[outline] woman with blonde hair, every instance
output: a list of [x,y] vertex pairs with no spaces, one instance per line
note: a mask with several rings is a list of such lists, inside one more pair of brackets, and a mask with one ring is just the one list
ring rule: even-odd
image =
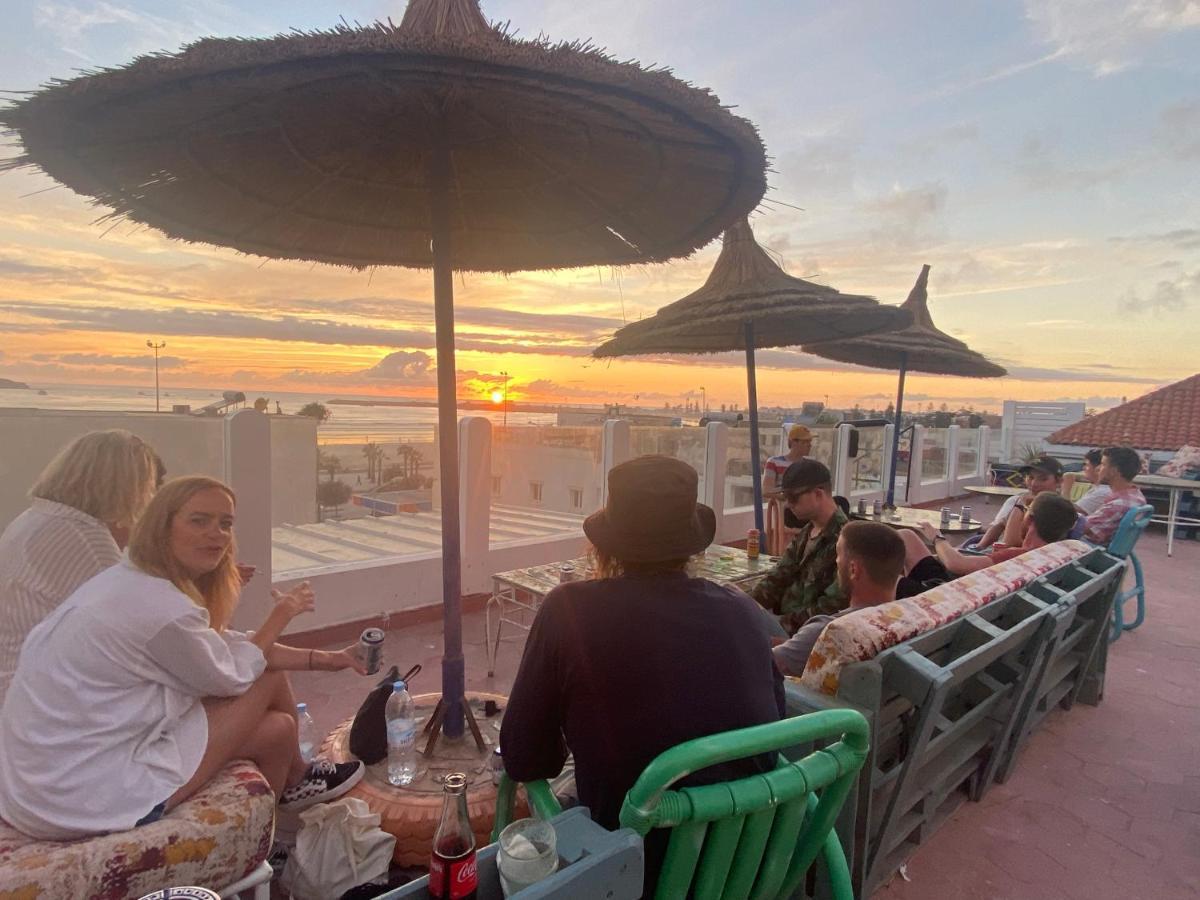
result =
[[307,582],[286,593],[273,592],[275,604],[260,628],[249,636],[228,628],[240,591],[234,536],[235,497],[228,487],[215,479],[195,476],[171,480],[159,490],[134,528],[126,558],[82,586],[29,634],[11,685],[0,731],[0,816],[20,830],[40,839],[61,840],[126,829],[153,821],[200,789],[232,758],[248,758],[258,766],[284,808],[299,809],[340,796],[362,777],[362,763],[305,765],[298,743],[295,702],[284,670],[313,669],[365,671],[354,645],[337,652],[297,649],[276,642],[293,617],[314,608],[314,595]]
[[46,466],[30,490],[31,506],[11,522],[0,537],[0,704],[2,708],[23,641],[33,627],[62,603],[80,584],[118,562],[131,528],[162,480],[163,468],[160,458],[144,441],[126,430],[116,429],[86,433],[70,443]]

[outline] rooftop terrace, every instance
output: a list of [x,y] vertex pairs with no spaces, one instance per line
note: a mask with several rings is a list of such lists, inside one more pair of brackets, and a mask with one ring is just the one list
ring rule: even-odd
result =
[[[1067,714],[1056,711],[1033,737],[1008,783],[995,786],[981,803],[966,803],[908,862],[904,872],[874,894],[875,900],[937,900],[970,896],[1001,900],[1179,900],[1200,896],[1200,696],[1195,688],[1200,661],[1200,614],[1195,583],[1200,569],[1200,542],[1182,540],[1168,559],[1162,529],[1151,529],[1138,544],[1149,592],[1147,622],[1111,646],[1106,695],[1099,707],[1077,705]],[[354,713],[364,692],[363,682],[349,673],[295,674],[297,696],[308,701],[320,729],[327,730]],[[524,645],[524,632],[506,631],[494,678],[486,677],[483,614],[467,615],[464,630],[468,689],[509,691]],[[439,689],[441,622],[429,622],[401,629],[389,636],[388,657],[405,668],[418,661],[425,669],[414,687],[420,693]]]

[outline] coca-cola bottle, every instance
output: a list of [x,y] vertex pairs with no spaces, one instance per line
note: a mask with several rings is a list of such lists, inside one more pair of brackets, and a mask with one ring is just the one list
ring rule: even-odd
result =
[[475,838],[470,824],[466,794],[466,775],[453,772],[445,777],[442,814],[434,839],[429,879],[429,895],[440,900],[475,900],[477,893],[477,878]]

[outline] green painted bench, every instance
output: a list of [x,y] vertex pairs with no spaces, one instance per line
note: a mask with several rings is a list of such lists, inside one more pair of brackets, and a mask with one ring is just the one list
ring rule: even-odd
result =
[[[968,576],[915,598],[838,618],[823,633],[802,679],[790,679],[786,687],[789,715],[843,707],[861,711],[871,725],[869,754],[837,824],[848,857],[855,896],[869,897],[965,799],[979,800],[991,784],[1008,776],[1024,743],[1050,709],[1078,701],[1096,704],[1102,695],[1109,619],[1124,562],[1080,542],[1065,542]],[[814,744],[794,747],[789,756],[810,753]]]

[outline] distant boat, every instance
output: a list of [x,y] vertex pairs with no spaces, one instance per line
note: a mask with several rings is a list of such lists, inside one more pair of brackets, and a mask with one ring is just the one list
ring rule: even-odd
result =
[[37,394],[41,396],[45,396],[47,395],[47,391],[43,389],[37,391]]

